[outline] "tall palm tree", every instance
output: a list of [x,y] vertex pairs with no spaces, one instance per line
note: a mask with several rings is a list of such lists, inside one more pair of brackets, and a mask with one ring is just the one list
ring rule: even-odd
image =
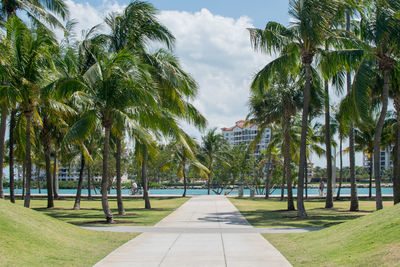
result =
[[323,50],[326,38],[329,34],[330,23],[335,13],[338,5],[337,1],[299,0],[291,0],[289,3],[289,13],[293,19],[289,28],[275,22],[269,22],[264,30],[256,29],[250,29],[251,40],[254,48],[266,52],[275,52],[279,54],[278,58],[269,63],[258,75],[263,76],[260,80],[259,87],[269,83],[271,78],[277,71],[281,71],[289,68],[291,72],[295,72],[300,68],[304,68],[305,72],[305,80],[302,123],[302,131],[300,153],[299,174],[297,203],[298,209],[298,216],[303,217],[307,215],[304,205],[303,197],[306,150],[307,128],[312,78],[312,70],[311,66],[313,62],[314,56]]
[[[145,48],[148,41],[158,41],[165,44],[169,47],[173,46],[174,38],[167,28],[158,21],[155,15],[157,11],[154,6],[148,3],[140,1],[134,1],[129,4],[121,14],[115,13],[110,14],[105,20],[106,24],[110,29],[110,33],[97,35],[96,39],[108,43],[108,49],[112,52],[119,52],[123,50],[128,50],[137,55],[141,55],[146,54]],[[116,155],[117,183],[117,189],[118,209],[120,214],[124,214],[120,185],[121,174],[120,172],[121,150],[121,140],[124,136],[124,129],[120,129],[116,132],[117,138],[116,143],[117,151]]]
[[[63,26],[55,15],[59,15],[63,19],[67,18],[69,14],[66,4],[61,0],[38,1],[26,0],[2,0],[0,3],[0,21],[6,22],[16,15],[16,11],[24,11],[27,16],[37,24],[43,25],[43,23],[57,27],[63,28]],[[11,107],[11,111],[9,135],[10,139],[9,146],[9,157],[10,181],[14,182],[14,154],[13,156],[14,148],[14,134],[15,116],[16,112],[15,107],[15,99],[14,102],[10,103],[9,107],[2,105],[1,112],[0,135],[0,162],[3,162],[4,153],[4,139],[6,127],[6,119],[9,112],[7,109]],[[3,171],[1,165],[0,170],[0,197],[3,197],[2,181]],[[10,191],[14,189],[12,184]],[[10,201],[14,201],[12,197]],[[11,195],[14,195],[12,191]]]
[[282,146],[284,161],[284,175],[287,180],[288,210],[295,210],[293,200],[292,185],[291,162],[292,157],[291,152],[291,136],[290,131],[292,118],[301,107],[302,97],[302,93],[296,85],[297,82],[287,76],[281,75],[281,77],[262,92],[255,90],[250,100],[250,115],[252,118],[249,122],[257,123],[263,128],[272,123],[280,121],[283,129],[283,141]]
[[45,70],[52,70],[52,57],[57,43],[52,33],[40,26],[32,30],[28,29],[26,25],[19,19],[15,17],[11,19],[7,25],[7,31],[11,45],[10,54],[11,59],[8,68],[8,82],[14,89],[18,98],[20,108],[26,120],[25,146],[26,162],[26,174],[27,188],[24,206],[29,208],[30,202],[30,187],[32,167],[31,164],[31,130],[32,118],[38,119],[38,112],[37,107],[39,102],[40,88],[43,88],[45,84],[46,74]]
[[[128,107],[139,107],[146,102],[147,108],[157,108],[156,103],[149,91],[139,83],[145,81],[143,74],[131,65],[138,61],[129,51],[123,50],[117,53],[109,54],[101,51],[94,55],[95,59],[95,63],[84,73],[79,82],[81,91],[80,94],[85,96],[90,99],[90,103],[77,122],[71,128],[65,138],[66,142],[78,139],[86,139],[98,123],[101,124],[104,130],[103,166],[101,190],[102,194],[102,206],[108,223],[113,223],[113,217],[110,209],[108,203],[107,191],[108,187],[108,163],[110,136],[114,121],[123,121],[130,129],[134,133],[145,140],[149,138],[146,131],[130,118],[130,115],[126,113]],[[72,87],[76,94],[76,87]],[[76,81],[71,84],[76,86]]]
[[367,113],[370,88],[374,85],[374,80],[378,72],[383,78],[383,82],[381,98],[381,112],[375,129],[374,142],[374,174],[376,190],[376,210],[382,209],[382,199],[380,169],[380,146],[383,127],[388,107],[388,99],[390,90],[391,78],[391,74],[395,65],[395,61],[399,54],[398,48],[400,44],[400,19],[396,13],[400,8],[400,3],[397,1],[378,0],[371,3],[368,9],[362,15],[360,22],[360,31],[359,48],[345,51],[342,52],[340,56],[346,63],[351,62],[350,57],[357,59],[358,63],[351,92],[353,105],[355,108],[354,112],[361,118],[365,118]]
[[396,204],[400,203],[400,146],[400,72],[398,66],[394,71],[392,81],[393,81],[392,86],[392,92],[394,105],[396,112],[395,111],[396,116],[395,145],[394,153],[395,151],[394,160],[394,170],[393,185],[394,203]]

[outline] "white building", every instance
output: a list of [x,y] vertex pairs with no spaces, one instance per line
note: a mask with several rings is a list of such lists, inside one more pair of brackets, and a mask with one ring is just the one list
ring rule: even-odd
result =
[[[228,141],[232,146],[235,146],[243,143],[247,145],[254,140],[258,132],[258,126],[253,124],[245,125],[246,121],[244,120],[236,121],[236,125],[229,128],[221,128],[224,139]],[[264,132],[256,149],[255,155],[258,156],[260,155],[260,151],[266,149],[271,139],[271,131],[268,127]]]
[[[61,181],[78,181],[79,179],[79,172],[80,172],[79,168],[71,168],[60,166],[58,169],[58,180]],[[101,179],[101,177],[95,176],[91,178],[96,181],[100,181]],[[87,178],[87,171],[85,168],[84,175],[84,180],[88,179]]]
[[[392,167],[393,167],[393,163],[391,159],[391,152],[393,148],[394,147],[386,147],[388,148],[381,149],[380,156],[380,167],[381,171],[386,170],[387,170]],[[363,164],[364,168],[369,168],[370,166],[370,162],[369,155],[365,153],[363,153]],[[372,157],[373,159],[373,154]]]

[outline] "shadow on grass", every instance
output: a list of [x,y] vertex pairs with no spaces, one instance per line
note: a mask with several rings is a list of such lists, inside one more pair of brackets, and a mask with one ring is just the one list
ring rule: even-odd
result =
[[[77,210],[70,209],[66,208],[55,208],[51,209],[41,208],[36,208],[34,209],[54,218],[76,225],[85,225],[92,224],[90,225],[103,224],[105,221],[105,216],[101,208],[88,208]],[[169,212],[175,210],[172,208],[154,208],[150,210],[147,210],[143,208],[125,208],[126,215],[118,215],[118,209],[112,209],[114,219],[117,223],[132,224],[136,224],[141,222],[148,215],[143,215],[145,214],[152,213],[161,214],[165,212]]]
[[341,223],[350,220],[355,219],[363,215],[357,215],[353,214],[349,215],[341,215],[331,211],[320,212],[322,211],[318,209],[318,213],[314,213],[312,208],[306,212],[308,212],[308,217],[297,217],[297,211],[285,211],[265,210],[261,210],[243,211],[241,212],[253,226],[260,227],[297,227],[301,228],[312,227],[327,227]]

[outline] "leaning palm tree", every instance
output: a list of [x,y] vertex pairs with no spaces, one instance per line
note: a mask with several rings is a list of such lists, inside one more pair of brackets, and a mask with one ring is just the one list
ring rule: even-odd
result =
[[260,92],[256,90],[253,90],[253,94],[250,100],[250,122],[259,124],[262,129],[274,122],[279,122],[280,120],[283,130],[283,141],[282,146],[284,161],[284,175],[287,180],[288,210],[295,210],[293,200],[292,185],[291,162],[292,157],[291,152],[291,136],[290,132],[292,116],[296,114],[297,110],[301,108],[302,94],[296,85],[297,83],[289,76],[277,74],[277,79],[264,91]]
[[264,30],[256,29],[250,29],[252,45],[255,49],[270,53],[275,52],[279,54],[278,58],[269,63],[258,75],[262,77],[255,86],[259,86],[263,87],[268,84],[275,73],[284,70],[289,70],[289,72],[297,72],[300,67],[305,69],[305,78],[302,124],[302,131],[300,153],[299,174],[297,204],[298,208],[298,216],[302,217],[307,215],[304,206],[303,196],[306,150],[307,128],[312,78],[312,70],[311,66],[313,62],[314,56],[323,50],[326,38],[329,34],[330,23],[336,11],[338,1],[304,0],[292,0],[288,3],[290,4],[289,12],[293,19],[290,27],[286,27],[276,22],[269,22]]

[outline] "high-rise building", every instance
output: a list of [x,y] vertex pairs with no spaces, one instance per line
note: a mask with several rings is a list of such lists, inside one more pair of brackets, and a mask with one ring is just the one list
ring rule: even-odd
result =
[[[247,145],[254,140],[258,133],[258,126],[255,124],[246,124],[246,120],[241,120],[236,122],[235,126],[228,128],[221,128],[224,139],[228,141],[233,147],[242,143]],[[268,127],[262,135],[259,143],[255,151],[255,156],[259,156],[262,150],[266,149],[271,139],[271,131]]]
[[[393,167],[393,163],[391,159],[391,152],[393,148],[394,147],[385,147],[387,148],[382,148],[380,152],[380,167],[381,171],[386,170],[387,170],[392,167]],[[368,169],[370,166],[370,159],[368,154],[364,153],[363,154],[363,166]],[[372,157],[370,158],[373,158],[373,154]],[[374,168],[373,165],[372,168]]]

